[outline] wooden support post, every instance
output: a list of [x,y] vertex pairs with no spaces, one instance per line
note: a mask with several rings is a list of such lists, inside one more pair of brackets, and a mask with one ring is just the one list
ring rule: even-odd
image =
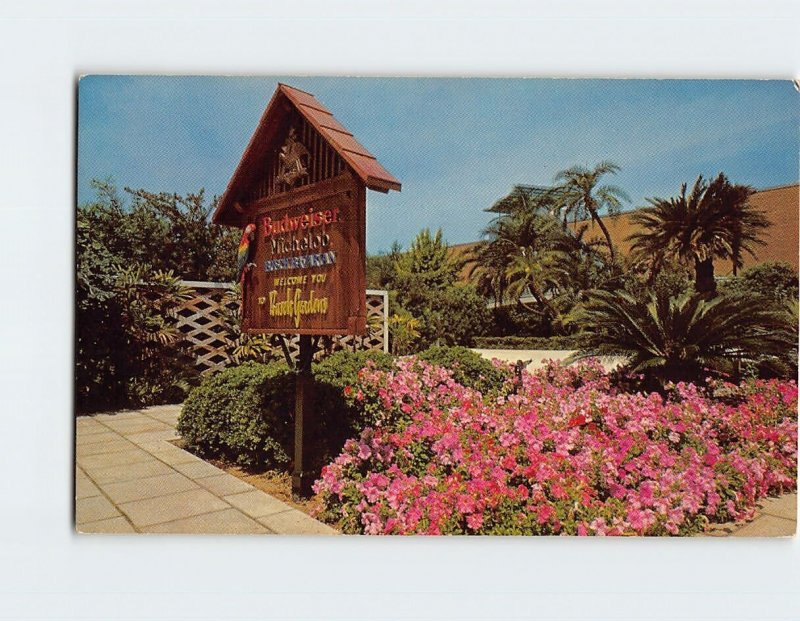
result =
[[299,335],[299,355],[296,368],[295,417],[294,446],[294,464],[292,478],[292,493],[298,496],[307,497],[311,495],[311,487],[313,483],[313,473],[308,470],[310,457],[307,452],[308,444],[308,431],[311,427],[314,385],[311,367],[314,349],[311,335]]

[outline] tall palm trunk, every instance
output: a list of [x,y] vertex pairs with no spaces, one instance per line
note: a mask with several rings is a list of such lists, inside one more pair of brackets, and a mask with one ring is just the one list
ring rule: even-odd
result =
[[696,257],[694,261],[695,275],[695,283],[694,287],[697,292],[707,297],[713,297],[716,293],[716,283],[714,275],[714,271],[713,258],[700,259]]
[[611,261],[612,265],[616,264],[616,259],[615,252],[611,237],[609,232],[606,226],[595,209],[593,207],[590,211],[593,220],[597,223],[601,230],[606,240],[607,245],[609,249]]

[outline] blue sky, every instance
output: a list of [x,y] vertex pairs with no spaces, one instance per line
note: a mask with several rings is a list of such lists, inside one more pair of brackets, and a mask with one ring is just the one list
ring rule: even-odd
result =
[[441,228],[450,244],[477,240],[490,215],[482,211],[518,183],[548,185],[558,171],[576,164],[590,165],[609,159],[623,168],[614,180],[632,199],[628,209],[643,205],[646,197],[675,195],[683,182],[724,171],[733,181],[760,188],[793,183],[798,181],[800,137],[798,94],[789,81],[725,81],[385,78],[88,76],[79,82],[78,201],[94,199],[90,179],[112,177],[118,186],[184,194],[204,187],[209,197],[222,193],[278,81],[312,92],[403,184],[402,193],[368,194],[368,252],[386,251],[394,239],[406,246],[422,227]]

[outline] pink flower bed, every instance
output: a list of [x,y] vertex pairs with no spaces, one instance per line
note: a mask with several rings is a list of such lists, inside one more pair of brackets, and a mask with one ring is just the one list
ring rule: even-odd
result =
[[515,395],[510,380],[498,396],[484,399],[480,393],[457,384],[446,370],[410,358],[398,360],[394,373],[365,368],[350,395],[383,414],[379,423],[346,444],[341,454],[325,468],[315,486],[324,503],[320,516],[350,533],[383,534],[484,534],[681,535],[701,531],[711,522],[748,519],[761,496],[797,489],[797,387],[794,382],[758,381],[739,388],[723,386],[736,397],[725,402],[708,397],[692,384],[677,385],[666,402],[659,394],[616,394],[599,364],[589,363],[569,368],[554,364],[534,374],[525,373]]

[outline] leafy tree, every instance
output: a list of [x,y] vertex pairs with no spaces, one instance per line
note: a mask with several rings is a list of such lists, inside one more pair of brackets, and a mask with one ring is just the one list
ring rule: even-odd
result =
[[93,235],[92,222],[79,210],[76,225],[76,323],[75,336],[76,358],[76,404],[79,410],[94,410],[103,407],[105,403],[117,403],[123,401],[124,389],[118,366],[119,360],[118,354],[123,348],[124,334],[117,319],[121,311],[115,288],[119,260]]
[[432,298],[428,306],[423,310],[420,331],[423,341],[428,344],[473,346],[475,337],[485,334],[491,324],[492,316],[491,310],[487,306],[486,299],[479,295],[473,285],[456,284],[445,289]]
[[638,299],[625,291],[612,292],[596,292],[582,311],[581,320],[585,328],[581,338],[580,350],[573,359],[595,356],[615,356],[624,358],[629,371],[645,374],[651,381],[699,381],[707,374],[735,374],[741,362],[756,362],[767,356],[777,361],[793,344],[792,328],[786,314],[766,307],[757,296],[718,296],[709,300],[699,293],[689,293],[671,298],[666,291],[651,293],[647,299]]
[[370,288],[383,289],[393,289],[396,276],[396,264],[402,252],[402,247],[396,240],[392,245],[389,253],[383,253],[367,256],[366,265],[366,270],[367,286]]
[[182,295],[178,281],[182,279],[209,280],[231,279],[234,275],[237,232],[210,224],[209,218],[215,202],[207,205],[202,191],[183,197],[174,194],[127,190],[128,204],[123,200],[111,181],[98,181],[94,183],[97,192],[97,200],[78,206],[76,220],[76,398],[78,411],[148,404],[177,398],[194,378],[194,368],[175,333],[172,311]]
[[511,261],[506,270],[507,288],[509,295],[516,299],[526,308],[530,308],[522,299],[526,292],[530,294],[539,306],[539,310],[545,314],[550,321],[557,321],[561,317],[551,297],[558,288],[560,282],[566,279],[567,273],[564,267],[566,260],[565,254],[561,250],[544,248],[538,249],[532,246],[520,248],[510,256]]
[[460,266],[450,258],[447,243],[443,240],[441,229],[432,236],[429,229],[425,228],[418,234],[407,252],[398,255],[395,264],[395,284],[401,305],[413,314],[418,314],[427,306],[431,296],[453,285]]
[[793,266],[786,262],[765,262],[750,267],[745,270],[737,277],[725,280],[723,287],[725,291],[736,292],[751,292],[762,296],[772,303],[781,303],[787,300],[798,300],[798,276]]
[[650,206],[636,211],[630,219],[642,229],[628,238],[633,241],[632,252],[649,263],[651,272],[657,272],[667,260],[672,259],[694,268],[695,275],[695,290],[708,296],[716,294],[713,259],[731,259],[735,265],[741,265],[742,254],[746,252],[754,256],[754,246],[762,243],[761,234],[769,224],[764,215],[749,204],[748,200],[753,191],[751,187],[731,184],[723,173],[709,183],[699,176],[688,196],[686,183],[682,185],[679,196],[669,199],[648,199]]
[[130,199],[129,204],[121,198],[115,186],[109,181],[96,181],[92,182],[98,193],[96,201],[78,206],[79,215],[91,226],[93,240],[104,247],[123,264],[150,264],[154,270],[172,270],[186,280],[232,281],[235,275],[236,249],[240,234],[233,229],[212,224],[209,219],[216,205],[216,199],[207,204],[203,190],[184,196],[167,193],[154,193],[126,188],[125,192]]
[[616,261],[615,249],[609,232],[600,215],[603,210],[612,217],[618,214],[624,201],[630,200],[625,192],[617,186],[608,184],[599,185],[602,177],[615,174],[620,170],[619,166],[611,162],[603,161],[591,169],[581,166],[576,166],[559,172],[556,177],[557,186],[555,195],[560,203],[565,219],[571,215],[574,221],[590,219],[599,226],[606,240],[612,264]]

